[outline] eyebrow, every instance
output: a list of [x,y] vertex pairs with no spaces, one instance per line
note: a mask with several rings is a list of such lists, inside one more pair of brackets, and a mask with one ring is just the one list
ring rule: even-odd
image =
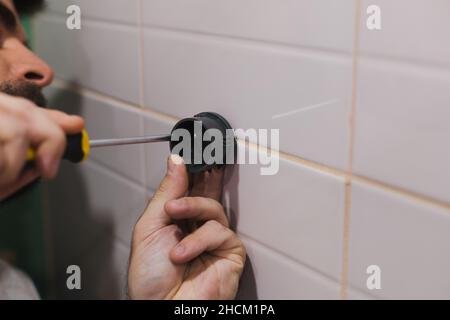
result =
[[0,3],[0,24],[5,27],[8,31],[13,32],[16,30],[17,25],[17,21],[15,16],[12,11],[1,2]]

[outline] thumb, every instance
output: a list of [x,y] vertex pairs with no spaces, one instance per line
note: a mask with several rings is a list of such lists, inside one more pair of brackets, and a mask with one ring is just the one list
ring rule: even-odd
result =
[[[167,172],[153,198],[150,204],[149,203],[149,208],[164,208],[165,202],[185,196],[188,189],[188,177],[186,168],[184,164],[183,158],[175,154],[169,156],[167,163]],[[160,211],[155,210],[155,214]]]
[[182,158],[178,155],[172,154],[167,161],[167,172],[158,189],[155,193],[147,208],[136,225],[135,230],[135,236],[145,238],[155,231],[169,224],[171,219],[166,213],[164,209],[165,204],[167,201],[177,199],[185,196],[188,189],[188,174]]

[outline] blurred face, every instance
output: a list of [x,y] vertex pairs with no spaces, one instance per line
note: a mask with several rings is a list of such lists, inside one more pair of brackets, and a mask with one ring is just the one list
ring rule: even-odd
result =
[[42,88],[50,84],[53,78],[53,71],[48,65],[27,48],[24,30],[20,24],[17,13],[14,7],[12,0],[0,0],[0,91],[12,95],[24,97],[43,107],[46,104],[45,99],[41,92]]

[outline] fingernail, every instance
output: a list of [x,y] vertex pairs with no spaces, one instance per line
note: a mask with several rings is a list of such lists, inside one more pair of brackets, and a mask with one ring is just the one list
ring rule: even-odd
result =
[[168,168],[169,171],[173,171],[175,168],[175,166],[183,164],[183,158],[176,154],[171,154],[170,157]]
[[176,256],[177,255],[181,255],[183,254],[185,250],[185,246],[181,244],[178,244],[175,249]]

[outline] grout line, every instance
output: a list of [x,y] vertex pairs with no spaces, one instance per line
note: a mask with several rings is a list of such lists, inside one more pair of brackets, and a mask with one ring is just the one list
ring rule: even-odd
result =
[[355,137],[356,123],[358,76],[358,70],[360,38],[361,8],[361,0],[355,0],[354,33],[353,45],[352,86],[352,95],[351,108],[349,116],[349,139],[348,162],[348,169],[347,176],[345,179],[345,186],[343,236],[342,263],[341,286],[341,299],[347,299],[348,293],[349,254],[351,207],[352,187],[353,165],[354,143]]
[[335,176],[340,178],[344,178],[347,176],[345,172],[335,168],[329,167],[325,165],[302,158],[301,157],[280,151],[271,149],[265,146],[252,142],[238,138],[238,144],[254,151],[261,152],[269,153],[271,152],[276,154],[271,157],[277,157],[283,160],[286,160],[300,164],[310,169],[312,169]]
[[[297,155],[293,155],[285,152],[277,151],[279,158],[299,164],[309,168],[333,175],[333,176],[350,180],[363,181],[376,187],[389,192],[399,193],[408,198],[421,201],[442,208],[446,210],[450,210],[450,204],[440,200],[415,193],[411,191],[407,190],[384,183],[360,176],[356,176],[351,173],[310,160],[304,159]],[[134,104],[91,89],[85,88],[71,84],[65,80],[55,79],[52,85],[60,89],[69,90],[78,94],[88,96],[104,102],[118,106],[122,108],[135,110],[141,113],[146,114],[158,120],[174,123],[181,119],[150,108],[142,108]],[[266,147],[240,139],[237,142],[241,144],[246,143],[250,148],[262,150],[270,150]]]
[[367,52],[363,53],[360,53],[360,58],[366,61],[371,62],[382,63],[387,65],[387,67],[394,65],[414,71],[418,71],[422,72],[424,71],[431,72],[447,76],[449,75],[450,69],[449,65],[443,63],[412,58],[404,57],[400,57],[389,55]]
[[138,13],[137,11],[138,18],[138,26],[139,32],[138,30],[139,35],[138,39],[139,39],[138,47],[139,73],[139,102],[141,107],[144,108],[144,64],[143,39],[142,16],[142,0],[138,0]]
[[[351,50],[327,47],[323,47],[311,45],[307,45],[285,42],[274,40],[270,40],[258,37],[248,37],[233,35],[186,29],[167,26],[144,24],[141,18],[141,26],[142,30],[147,30],[151,32],[157,32],[181,36],[188,36],[200,38],[206,38],[213,41],[233,42],[242,45],[249,45],[263,47],[278,50],[283,50],[304,55],[329,55],[338,58],[351,58]],[[139,22],[137,25],[113,20],[107,20],[103,18],[98,18],[89,17],[85,19],[87,24],[98,25],[109,25],[119,27],[139,28]],[[47,12],[43,14],[50,19],[64,20],[66,16],[52,12]]]
[[286,50],[288,51],[306,55],[314,54],[315,56],[320,55],[332,55],[336,57],[345,58],[351,57],[351,52],[350,50],[330,48],[292,43],[273,40],[268,40],[263,38],[253,37],[255,38],[245,37],[227,34],[221,34],[217,33],[171,27],[165,26],[144,24],[144,29],[151,32],[157,32],[181,36],[188,36],[200,38],[206,38],[213,41],[234,42],[240,45],[250,45],[264,47],[269,47],[270,49],[281,50]]
[[[321,47],[320,46],[308,45],[279,41],[275,39],[266,39],[259,37],[243,36],[214,32],[204,31],[152,24],[144,24],[142,17],[142,0],[139,0],[139,15],[137,24],[98,17],[89,16],[84,19],[89,23],[96,23],[108,25],[109,24],[117,26],[133,27],[134,28],[138,27],[140,32],[144,30],[165,32],[174,34],[213,38],[219,40],[233,40],[240,43],[257,44],[263,46],[269,46],[274,48],[283,49],[294,50],[299,52],[319,54],[330,54],[338,56],[348,56],[352,54],[351,50]],[[447,74],[450,70],[447,64],[430,60],[426,60],[418,58],[404,57],[379,53],[367,52],[360,52],[360,57],[390,63],[405,65],[411,68],[430,69],[437,72]],[[52,11],[48,11],[43,14],[54,19],[66,19],[63,13]]]
[[347,178],[345,179],[344,198],[344,211],[343,234],[342,262],[341,283],[341,289],[340,296],[341,294],[341,299],[346,300],[348,295],[348,284],[349,262],[350,222],[351,200],[352,193],[351,192],[352,188],[351,183],[351,179]]
[[[173,122],[177,122],[181,119],[149,108],[142,108],[130,102],[116,98],[94,90],[77,86],[74,86],[64,80],[59,79],[55,79],[52,85],[60,89],[69,90],[78,94],[94,98],[110,104],[118,105],[123,108],[131,108],[143,113],[148,114],[153,117],[164,121]],[[340,177],[346,177],[346,172],[320,163],[305,159],[295,155],[280,151],[277,151],[281,159],[283,159],[298,163],[310,168],[314,169]],[[247,144],[250,148],[268,152],[269,148],[255,143],[238,139],[238,143]]]
[[375,188],[380,189],[386,192],[396,194],[407,198],[412,199],[423,204],[435,207],[439,209],[450,210],[450,204],[440,200],[408,190],[408,191],[398,187],[386,184],[382,182],[367,178],[367,177],[356,175],[351,176],[353,182],[363,183],[370,186]]
[[[188,35],[200,37],[208,37],[216,40],[231,41],[239,42],[241,44],[249,44],[272,47],[272,49],[296,51],[301,54],[328,55],[333,55],[339,57],[347,57],[351,55],[351,51],[344,49],[329,48],[310,45],[298,44],[255,37],[249,37],[194,30],[158,25],[144,24],[140,13],[140,18],[137,24],[91,16],[86,18],[87,23],[127,27],[134,28],[138,28],[140,33],[144,30],[164,32],[181,35]],[[399,56],[368,52],[360,52],[360,58],[373,60],[405,66],[409,68],[415,68],[429,70],[443,74],[448,75],[450,70],[447,64],[430,60],[425,60],[418,58],[403,57]],[[52,11],[48,11],[42,14],[52,19],[60,19],[64,20],[65,16],[61,13]],[[139,0],[139,9],[142,13],[141,6],[141,0]],[[37,19],[31,19],[33,23]]]

